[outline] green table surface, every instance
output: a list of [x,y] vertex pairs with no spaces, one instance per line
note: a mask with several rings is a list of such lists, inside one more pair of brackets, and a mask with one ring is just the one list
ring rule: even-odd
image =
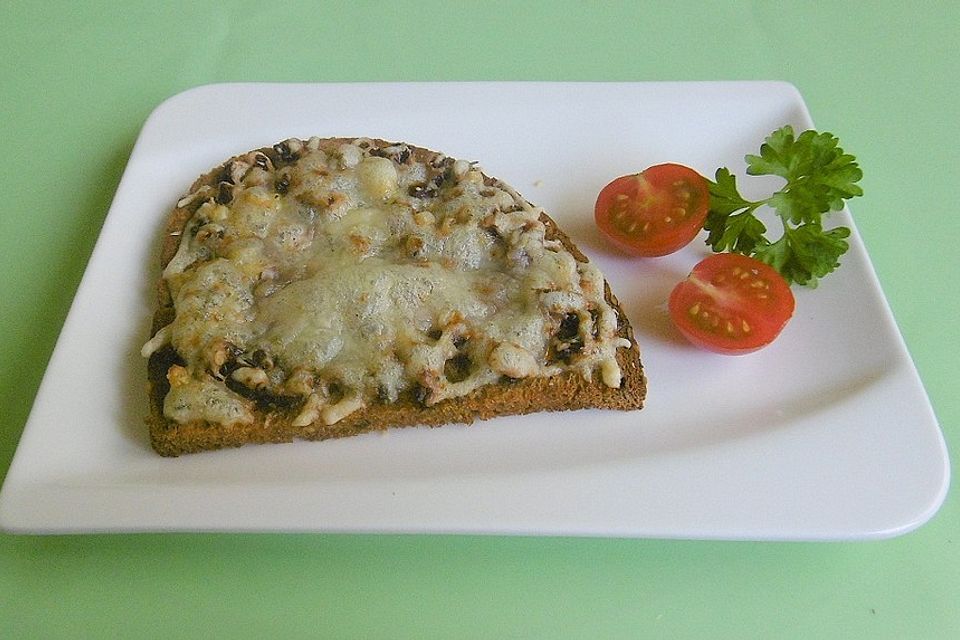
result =
[[[956,40],[960,3],[826,2],[618,3],[603,7],[572,2],[482,3],[427,2],[277,3],[232,1],[216,3],[4,2],[0,20],[0,187],[0,475],[8,469],[40,380],[140,127],[160,100],[195,85],[227,81],[578,80],[787,80],[799,87],[819,128],[836,132],[865,168],[865,196],[851,204],[857,224],[954,455],[960,434],[957,353],[960,310],[955,282],[960,225],[951,174],[960,164],[960,57]],[[853,543],[773,543],[461,536],[152,534],[48,536],[0,535],[0,638],[336,637],[379,638],[529,637],[564,638],[960,638],[960,502],[953,492],[933,520],[914,532],[890,540]]]

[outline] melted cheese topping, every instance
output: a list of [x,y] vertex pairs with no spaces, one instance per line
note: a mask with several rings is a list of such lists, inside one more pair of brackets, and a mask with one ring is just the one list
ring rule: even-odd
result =
[[542,215],[505,184],[488,180],[471,164],[438,156],[418,163],[404,145],[381,147],[366,138],[339,145],[315,138],[306,143],[293,139],[277,145],[274,159],[256,151],[227,163],[217,187],[203,186],[177,204],[197,208],[183,231],[178,250],[162,274],[173,298],[176,318],[143,347],[146,357],[169,342],[186,364],[170,368],[171,389],[164,404],[165,417],[181,423],[197,420],[225,424],[252,421],[254,400],[272,399],[295,408],[294,424],[333,423],[371,403],[395,401],[409,392],[428,406],[509,377],[551,376],[572,368],[588,379],[597,371],[606,385],[618,388],[622,379],[615,352],[631,343],[617,336],[617,313],[604,299],[604,278],[594,266],[577,260],[557,241],[547,240]]

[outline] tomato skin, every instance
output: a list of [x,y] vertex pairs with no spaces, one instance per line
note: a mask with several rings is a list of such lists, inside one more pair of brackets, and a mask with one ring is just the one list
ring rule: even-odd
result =
[[641,173],[622,176],[612,181],[599,192],[595,207],[595,220],[600,230],[612,244],[629,254],[646,257],[662,256],[676,251],[689,243],[701,231],[709,209],[709,192],[706,180],[695,171],[682,165],[669,163],[649,167]]
[[723,253],[711,255],[696,265],[686,280],[677,285],[671,293],[668,306],[671,318],[678,329],[691,343],[713,352],[729,355],[741,355],[753,352],[772,342],[780,333],[794,313],[795,300],[788,283],[769,265],[740,254]]

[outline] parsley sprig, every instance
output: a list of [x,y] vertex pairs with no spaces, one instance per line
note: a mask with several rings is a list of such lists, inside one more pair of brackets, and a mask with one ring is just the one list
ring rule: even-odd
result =
[[[824,214],[842,209],[846,199],[862,195],[862,190],[856,184],[863,176],[854,156],[844,153],[837,138],[831,134],[808,130],[795,137],[793,129],[788,125],[772,133],[761,146],[759,155],[746,155],[748,175],[776,175],[785,179],[787,184],[768,198],[757,201],[748,201],[740,195],[734,175],[726,168],[717,169],[714,183],[708,180],[711,202],[704,228],[709,232],[706,242],[716,252],[730,251],[754,257],[772,266],[790,283],[812,286],[839,266],[839,259],[848,249],[849,228],[839,226],[825,231],[821,222]],[[766,236],[767,228],[754,212],[766,205],[775,210],[782,222],[783,232],[780,238],[772,242]]]

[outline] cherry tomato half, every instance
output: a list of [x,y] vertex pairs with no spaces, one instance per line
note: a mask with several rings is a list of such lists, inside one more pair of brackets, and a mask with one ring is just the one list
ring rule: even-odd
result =
[[691,168],[675,164],[662,164],[650,167],[641,173],[619,177],[600,191],[595,207],[595,219],[600,230],[614,245],[630,254],[647,257],[662,256],[676,251],[690,242],[702,229],[709,207],[709,193],[706,180]]
[[722,253],[708,257],[695,266],[688,278],[675,287],[669,299],[669,312],[674,323],[683,335],[694,344],[717,353],[736,355],[746,354],[765,346],[774,340],[792,316],[795,308],[795,300],[788,284],[772,267],[752,258],[738,254]]

